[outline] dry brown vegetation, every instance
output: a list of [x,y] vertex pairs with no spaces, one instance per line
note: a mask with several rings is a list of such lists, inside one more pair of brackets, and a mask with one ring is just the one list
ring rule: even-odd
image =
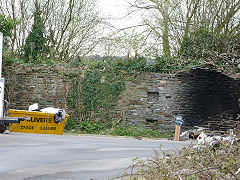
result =
[[168,180],[173,179],[186,179],[190,180],[195,179],[240,179],[240,144],[239,142],[232,145],[223,142],[219,144],[218,143],[218,147],[198,147],[190,146],[178,152],[171,153],[161,150],[155,153],[155,157],[152,158],[145,161],[139,160],[136,158],[132,167],[132,173],[127,175],[122,179],[128,179],[133,180],[137,179],[156,180],[160,180],[164,179]]

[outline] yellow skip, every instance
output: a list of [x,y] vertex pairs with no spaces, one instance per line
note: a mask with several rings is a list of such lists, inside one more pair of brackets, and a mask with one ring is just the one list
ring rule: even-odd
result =
[[11,124],[10,127],[10,132],[32,133],[45,134],[51,134],[62,135],[63,133],[64,127],[68,117],[70,116],[67,114],[64,120],[64,121],[59,124],[54,122],[54,115],[56,114],[48,113],[44,113],[37,111],[30,111],[18,110],[10,109],[8,112],[10,117],[30,117],[30,119],[26,121],[20,121],[20,123],[18,124]]

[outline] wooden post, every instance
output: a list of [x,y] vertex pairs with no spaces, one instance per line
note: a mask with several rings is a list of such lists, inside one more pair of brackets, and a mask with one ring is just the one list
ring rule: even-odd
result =
[[175,131],[174,141],[179,141],[180,132],[181,126],[177,125],[176,124]]

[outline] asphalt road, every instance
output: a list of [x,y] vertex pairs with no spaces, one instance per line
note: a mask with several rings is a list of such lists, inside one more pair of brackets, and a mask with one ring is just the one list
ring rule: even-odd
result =
[[131,138],[102,137],[100,136],[72,136],[64,135],[62,136],[52,135],[28,134],[14,133],[9,134],[0,134],[0,179],[3,180],[80,180],[92,180],[110,179],[122,175],[124,172],[129,170],[128,168],[132,163],[133,158],[139,157],[139,159],[143,159],[151,157],[154,155],[154,149],[158,151],[161,144],[162,149],[167,151],[179,149],[188,144],[188,142],[176,142],[165,140],[151,140],[147,139],[139,140]]

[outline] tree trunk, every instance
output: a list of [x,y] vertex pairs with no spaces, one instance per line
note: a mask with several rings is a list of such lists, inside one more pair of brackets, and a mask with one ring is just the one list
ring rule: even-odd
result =
[[163,44],[163,52],[166,57],[170,57],[171,55],[170,47],[169,42],[169,16],[168,12],[169,8],[169,2],[170,4],[169,0],[168,0],[164,2],[164,8],[162,16],[163,14],[163,34],[162,38]]

